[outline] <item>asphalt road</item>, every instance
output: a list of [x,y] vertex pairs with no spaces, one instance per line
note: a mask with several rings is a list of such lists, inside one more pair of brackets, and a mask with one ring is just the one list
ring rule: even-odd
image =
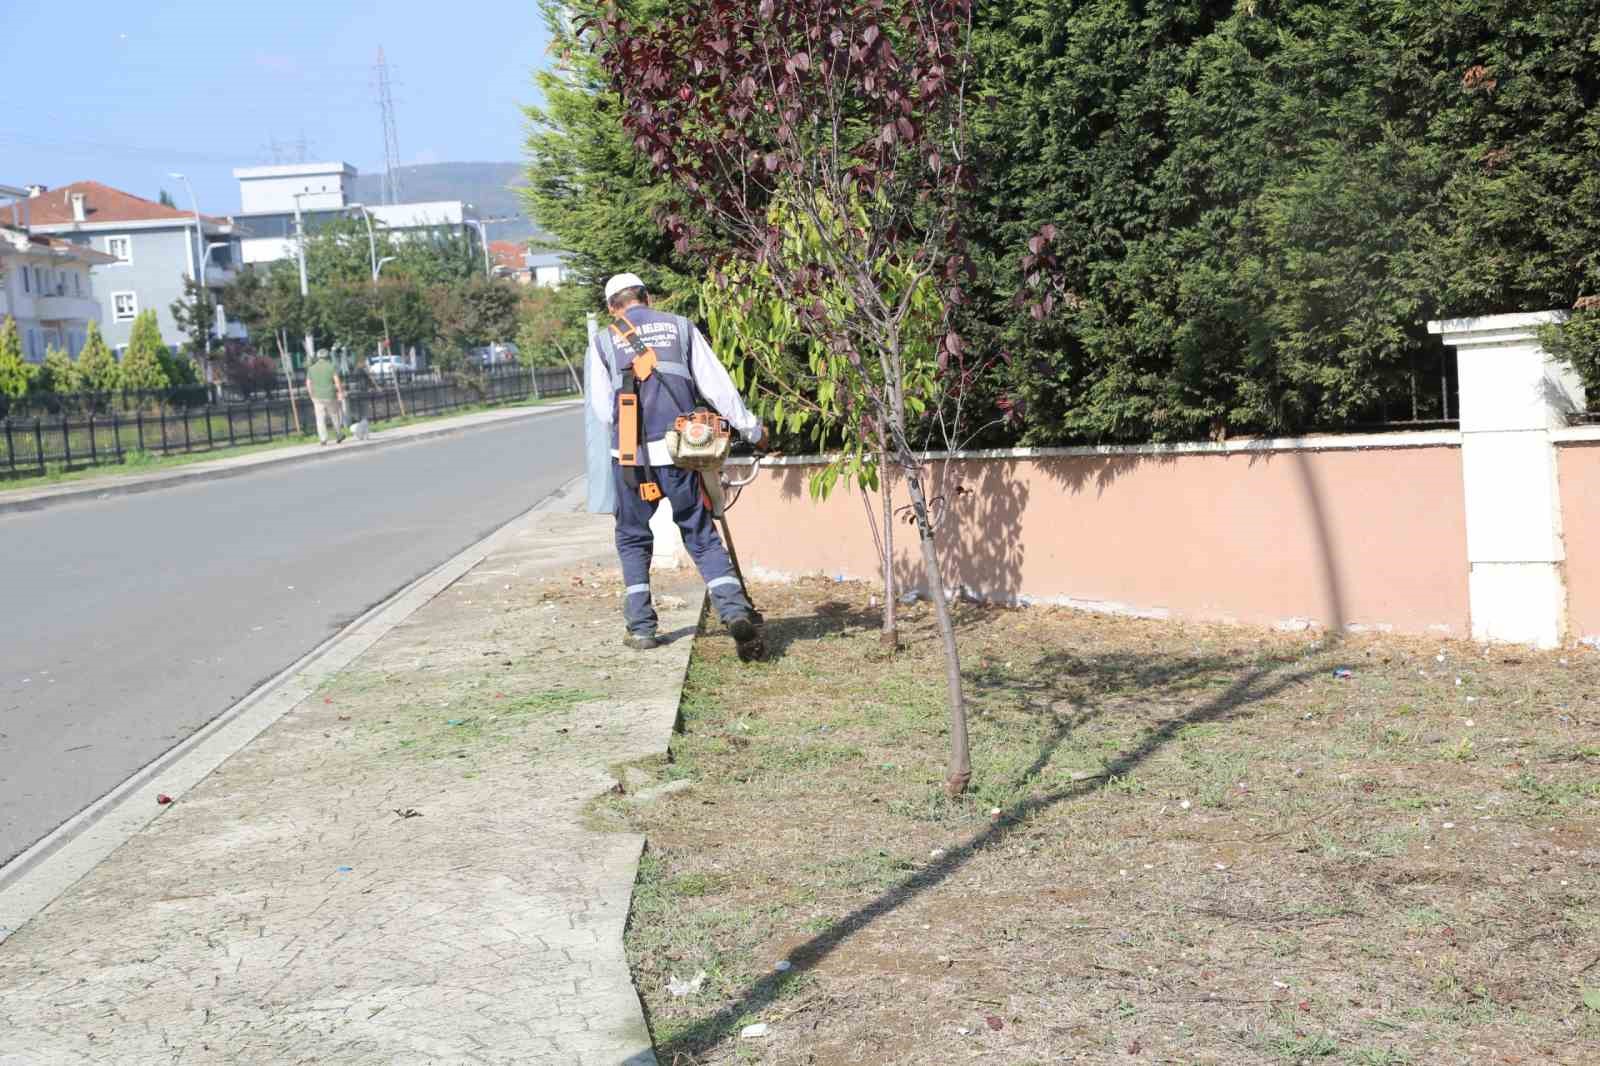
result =
[[59,505],[43,511],[0,515],[0,862],[9,860],[372,606],[536,503],[582,471],[582,413],[568,410],[453,435],[129,496]]

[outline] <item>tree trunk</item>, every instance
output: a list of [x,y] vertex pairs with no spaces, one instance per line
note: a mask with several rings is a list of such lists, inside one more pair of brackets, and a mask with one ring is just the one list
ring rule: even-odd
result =
[[555,342],[556,349],[566,365],[571,376],[579,397],[583,396],[584,391],[581,379],[565,349],[559,342]]
[[950,769],[945,785],[947,794],[953,797],[963,793],[971,779],[971,767],[959,655],[935,548],[934,533],[919,473],[908,471],[908,488],[918,530],[925,572],[943,646],[945,663],[951,744]]
[[286,376],[286,385],[289,403],[296,435],[303,435],[304,432],[294,388],[294,377],[292,363],[289,357],[284,335],[281,331],[275,334],[280,357],[280,364]]
[[883,515],[883,529],[881,544],[883,553],[884,601],[880,645],[895,652],[899,647],[897,624],[897,590],[894,573],[894,522],[889,457],[886,450],[879,455],[880,490]]

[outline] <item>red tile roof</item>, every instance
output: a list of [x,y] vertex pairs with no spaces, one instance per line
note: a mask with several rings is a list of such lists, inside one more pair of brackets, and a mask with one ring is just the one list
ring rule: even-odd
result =
[[[30,224],[36,226],[70,225],[74,220],[71,196],[78,193],[85,196],[86,223],[133,222],[169,220],[193,222],[192,212],[168,206],[92,181],[83,181],[51,189],[26,201]],[[208,223],[226,224],[228,220],[203,215]],[[18,201],[18,222],[23,208]]]
[[25,233],[18,227],[11,225],[8,218],[0,218],[0,232],[17,239],[25,239],[29,245],[47,249],[68,255],[90,264],[109,264],[117,261],[116,257],[98,251],[86,244],[79,244],[58,238],[34,233]]
[[514,271],[519,271],[525,269],[524,257],[526,250],[525,246],[512,241],[498,240],[490,242],[489,247],[490,252],[496,264]]

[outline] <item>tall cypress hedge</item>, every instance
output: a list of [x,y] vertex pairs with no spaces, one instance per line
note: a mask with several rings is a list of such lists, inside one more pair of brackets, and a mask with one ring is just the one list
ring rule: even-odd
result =
[[[984,6],[977,44],[985,99],[980,140],[985,174],[971,232],[980,236],[988,291],[972,327],[1012,356],[997,385],[1014,414],[1010,429],[1023,443],[1191,438],[1228,433],[1271,432],[1442,416],[1443,349],[1423,329],[1427,318],[1568,306],[1600,286],[1600,6],[1589,0],[1339,0],[1329,3],[998,0]],[[1052,247],[1073,302],[1038,323],[1010,300],[1022,283],[1018,258],[1028,237],[1049,221],[1061,230]]]
[[[980,272],[962,329],[973,352],[1005,354],[965,407],[987,443],[1173,440],[1436,419],[1456,412],[1448,381],[1455,361],[1423,327],[1428,318],[1561,307],[1600,293],[1600,3],[1592,0],[988,0],[976,7],[976,177],[966,229]],[[569,50],[565,77],[543,76],[545,107],[530,110],[529,208],[574,254],[583,285],[635,263],[663,293],[682,295],[710,265],[674,253],[651,214],[673,196],[636,155],[568,15],[594,6],[545,3],[559,49]],[[1052,277],[1068,294],[1042,322],[1029,316],[1021,260],[1031,235],[1054,224]],[[1600,387],[1600,309],[1569,331],[1565,351]],[[631,0],[637,18],[658,17],[682,0]]]

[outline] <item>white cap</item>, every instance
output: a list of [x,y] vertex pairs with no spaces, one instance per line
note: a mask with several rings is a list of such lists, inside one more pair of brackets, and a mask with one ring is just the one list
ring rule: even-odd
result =
[[634,273],[621,273],[610,278],[606,284],[604,292],[605,299],[609,302],[618,292],[631,288],[645,288],[645,283]]

